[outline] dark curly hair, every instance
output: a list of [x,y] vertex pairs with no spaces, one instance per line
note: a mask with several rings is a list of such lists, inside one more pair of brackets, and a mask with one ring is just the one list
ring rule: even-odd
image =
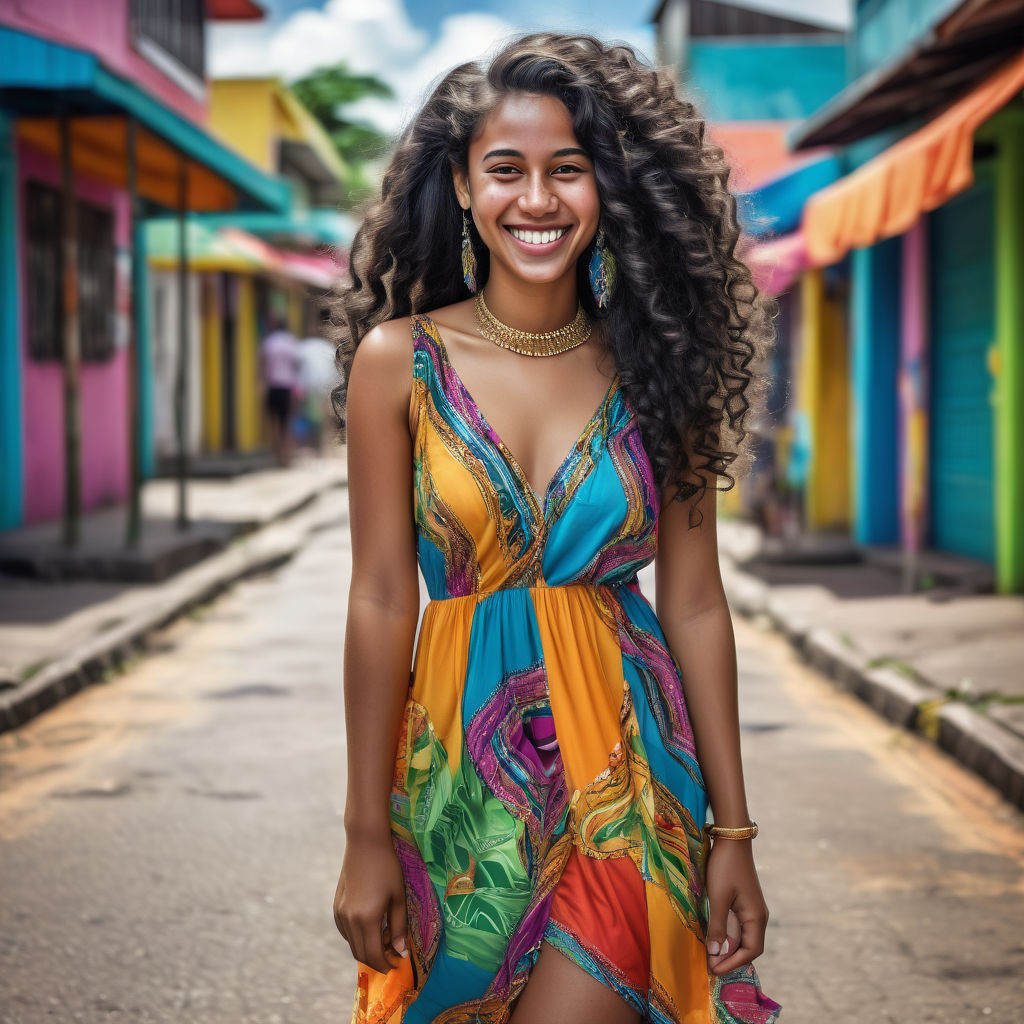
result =
[[[334,303],[339,381],[331,396],[343,440],[348,373],[358,342],[373,327],[385,321],[432,310],[467,298],[460,262],[462,213],[453,187],[452,164],[466,168],[469,144],[480,122],[506,94],[517,92],[554,95],[569,108],[576,136],[593,161],[605,236],[618,265],[616,290],[606,315],[596,310],[586,276],[587,252],[577,264],[580,297],[592,319],[603,319],[622,386],[636,414],[658,488],[675,484],[674,499],[690,500],[690,526],[702,521],[695,510],[713,474],[735,483],[730,467],[741,454],[750,463],[745,422],[755,394],[764,395],[764,383],[750,365],[771,349],[777,303],[756,289],[749,269],[735,254],[742,235],[722,149],[705,138],[706,123],[692,103],[678,97],[672,77],[649,66],[627,45],[606,45],[593,36],[539,33],[522,36],[505,45],[486,66],[471,61],[447,73],[403,132],[382,182],[380,199],[368,209],[351,247],[349,271],[337,287]],[[488,252],[473,230],[480,280],[487,280]]]

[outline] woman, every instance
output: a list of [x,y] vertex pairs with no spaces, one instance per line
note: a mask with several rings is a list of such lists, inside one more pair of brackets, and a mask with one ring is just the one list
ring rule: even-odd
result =
[[[342,290],[337,411],[347,430],[353,562],[345,650],[348,777],[345,853],[334,904],[335,920],[359,964],[353,1022],[505,1022],[514,1024],[775,1021],[779,1006],[761,993],[751,961],[762,951],[767,913],[753,862],[740,756],[734,640],[718,569],[713,481],[736,457],[752,379],[746,365],[771,335],[770,311],[732,252],[739,234],[721,151],[704,142],[704,122],[670,85],[623,46],[607,48],[591,37],[538,34],[509,43],[486,68],[465,64],[446,75],[406,131],[352,248],[350,278]],[[638,589],[636,571],[655,560],[660,621]],[[417,560],[430,594],[414,647],[419,608]],[[703,830],[709,799],[719,835]]]

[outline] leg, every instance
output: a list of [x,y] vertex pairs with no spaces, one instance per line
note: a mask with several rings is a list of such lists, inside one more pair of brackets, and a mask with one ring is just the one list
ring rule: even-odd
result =
[[515,1003],[509,1024],[639,1024],[640,1014],[609,987],[589,974],[547,942],[543,942],[537,961],[532,970],[526,985]]

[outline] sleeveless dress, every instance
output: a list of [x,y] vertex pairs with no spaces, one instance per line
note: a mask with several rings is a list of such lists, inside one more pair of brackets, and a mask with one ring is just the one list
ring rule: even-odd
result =
[[413,316],[414,378],[408,420],[414,443],[414,508],[419,564],[431,596],[422,616],[398,744],[390,803],[392,835],[406,884],[409,958],[385,974],[359,963],[352,1024],[458,1024],[506,1021],[545,940],[657,1024],[772,1024],[781,1007],[763,994],[752,964],[720,977],[708,972],[706,956],[707,901],[702,880],[709,843],[702,831],[708,804],[677,666],[652,607],[640,592],[636,573],[656,555],[658,496],[638,425],[617,376],[541,496],[536,493],[513,455],[489,424],[455,371],[432,319]]

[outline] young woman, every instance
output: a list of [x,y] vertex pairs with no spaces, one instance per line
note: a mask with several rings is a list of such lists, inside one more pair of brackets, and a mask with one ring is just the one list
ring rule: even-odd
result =
[[[733,253],[739,233],[721,150],[708,143],[699,113],[629,49],[582,36],[539,34],[511,42],[485,67],[465,64],[445,76],[402,136],[383,185],[352,246],[350,278],[342,289],[337,410],[347,430],[353,559],[344,664],[348,745],[347,842],[334,905],[335,920],[359,965],[353,1022],[565,1024],[773,1022],[780,1007],[762,993],[751,961],[762,952],[768,914],[755,870],[741,765],[734,638],[718,569],[714,482],[738,454],[752,384],[748,363],[770,339],[772,312]],[[638,588],[637,570],[655,561],[658,617]],[[416,639],[419,563],[430,595]],[[718,833],[704,827],[709,801]]]

